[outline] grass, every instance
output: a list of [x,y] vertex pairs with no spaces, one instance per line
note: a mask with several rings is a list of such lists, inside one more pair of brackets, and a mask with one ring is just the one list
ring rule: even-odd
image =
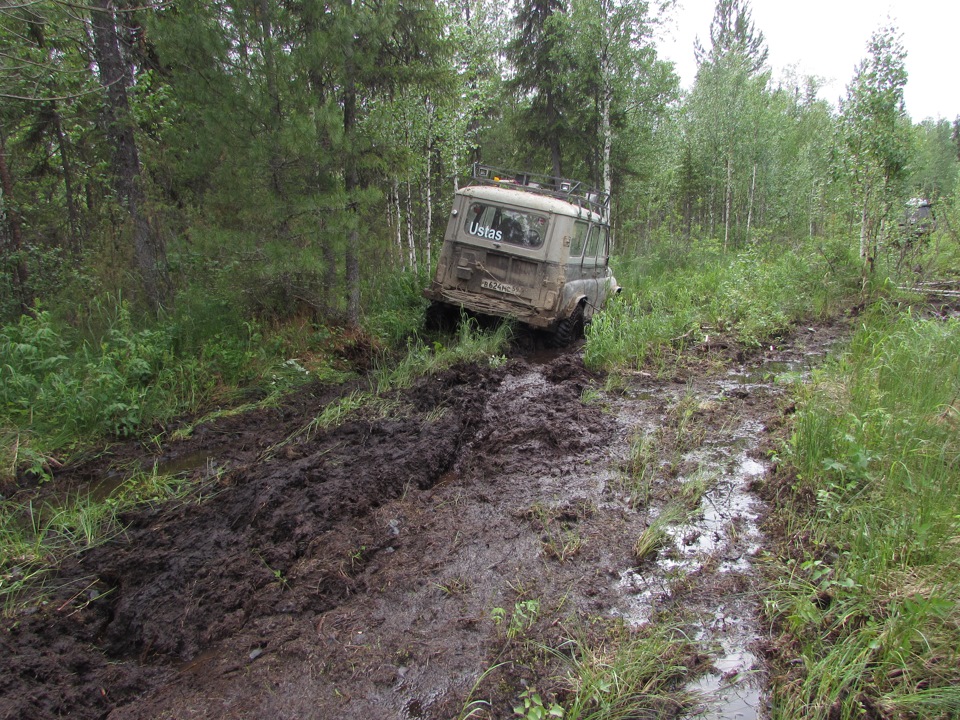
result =
[[631,435],[629,443],[629,454],[623,469],[623,474],[620,478],[619,485],[628,495],[628,502],[631,508],[643,507],[649,504],[653,482],[656,474],[658,451],[655,433],[638,430]]
[[633,551],[635,560],[638,564],[643,562],[670,543],[670,535],[667,530],[667,526],[681,522],[688,517],[688,510],[681,504],[673,504],[667,506],[649,525],[640,535],[634,545]]
[[[520,663],[526,667],[531,663],[541,668],[537,684],[517,688],[516,700],[511,704],[514,716],[530,720],[553,717],[568,720],[626,720],[630,718],[673,717],[693,700],[683,687],[691,678],[685,659],[694,656],[692,644],[680,624],[662,614],[655,622],[634,628],[617,621],[577,619],[558,646],[545,646],[528,636],[525,646],[530,657]],[[496,692],[504,692],[504,681],[496,682],[494,676],[505,668],[512,668],[519,661],[509,660],[491,665],[477,680],[467,697],[458,718],[490,717],[491,702],[478,697],[486,686],[494,687]],[[521,637],[533,627],[541,609],[530,600],[518,600],[513,609],[492,608],[491,619],[507,633],[512,626],[515,630],[514,637]]]
[[960,321],[928,321],[881,306],[870,313],[846,350],[818,374],[814,383],[800,394],[791,435],[780,459],[793,469],[792,501],[779,509],[789,544],[798,549],[781,554],[781,571],[765,601],[766,612],[802,661],[802,672],[790,672],[775,688],[775,718],[860,718],[865,707],[873,707],[884,717],[957,717],[960,713],[960,529]]
[[681,660],[690,645],[681,630],[665,619],[634,630],[614,628],[603,641],[580,639],[571,640],[553,652],[565,670],[560,682],[565,688],[562,704],[565,720],[617,720],[630,718],[672,716],[687,700],[678,687],[687,679],[688,669]]
[[195,486],[181,477],[158,474],[155,468],[149,472],[136,471],[105,498],[94,497],[91,493],[71,495],[59,501],[46,502],[38,506],[31,502],[21,505],[7,501],[0,506],[0,607],[6,617],[24,607],[42,601],[49,590],[50,574],[67,558],[104,543],[122,533],[123,529],[117,517],[121,512],[139,506],[186,497]]
[[613,260],[619,282],[626,290],[596,315],[586,331],[585,363],[593,369],[647,369],[663,375],[674,367],[688,347],[722,336],[742,345],[757,346],[778,336],[798,321],[830,314],[858,292],[855,266],[848,247],[832,244],[826,248],[816,245],[794,248],[779,245],[757,246],[724,253],[716,243],[692,241],[688,246],[665,246],[647,256]]

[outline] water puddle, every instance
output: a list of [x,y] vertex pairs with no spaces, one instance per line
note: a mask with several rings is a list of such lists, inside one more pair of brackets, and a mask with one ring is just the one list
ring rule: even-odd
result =
[[157,459],[154,464],[156,475],[175,475],[191,473],[202,468],[209,475],[214,471],[214,462],[218,456],[216,452],[206,449],[164,459]]
[[[671,588],[694,585],[696,591],[683,595],[684,614],[692,618],[698,644],[713,659],[710,669],[687,687],[701,702],[689,716],[709,720],[756,720],[767,716],[762,666],[751,648],[759,636],[754,595],[757,580],[751,563],[762,547],[763,537],[759,527],[763,506],[750,490],[754,481],[768,471],[769,465],[758,458],[757,450],[764,435],[763,421],[751,415],[752,398],[778,394],[807,375],[815,361],[804,353],[798,362],[772,360],[755,367],[738,367],[719,379],[679,386],[663,386],[655,394],[642,389],[624,394],[615,404],[621,440],[613,450],[614,457],[629,458],[628,438],[644,435],[653,436],[670,423],[664,407],[675,406],[692,394],[699,407],[735,407],[733,414],[708,418],[703,442],[674,462],[685,474],[670,479],[662,473],[667,461],[662,459],[660,483],[673,491],[645,510],[648,525],[671,505],[683,501],[688,512],[681,521],[665,524],[666,542],[654,558],[620,572],[615,584],[621,598],[611,613],[636,626],[649,622],[659,600],[671,596]],[[691,497],[686,488],[699,488],[701,495]]]
[[115,469],[92,481],[80,492],[96,502],[102,502],[115,495],[129,482],[134,482],[144,474],[158,476],[185,476],[202,471],[202,477],[209,478],[216,474],[217,470],[215,460],[219,456],[216,450],[206,449],[175,456],[154,458],[151,464],[146,464],[138,471]]

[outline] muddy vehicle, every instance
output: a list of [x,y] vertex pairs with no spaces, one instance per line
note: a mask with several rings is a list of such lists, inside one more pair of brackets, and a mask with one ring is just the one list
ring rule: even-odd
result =
[[478,164],[473,168],[473,182],[456,192],[434,280],[423,295],[433,302],[428,310],[428,325],[439,325],[462,309],[480,315],[514,319],[530,327],[547,331],[553,344],[561,347],[573,341],[609,297],[621,291],[609,266],[611,239],[609,216],[610,195],[590,189],[575,180],[515,172]]

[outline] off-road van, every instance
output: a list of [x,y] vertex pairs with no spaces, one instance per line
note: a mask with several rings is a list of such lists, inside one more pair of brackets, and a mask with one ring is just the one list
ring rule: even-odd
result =
[[514,172],[477,164],[473,170],[473,182],[456,192],[434,280],[423,295],[432,301],[427,320],[435,321],[448,312],[460,308],[483,315],[513,318],[529,326],[548,331],[555,345],[568,345],[607,299],[620,290],[609,266],[610,247],[609,196],[568,179]]

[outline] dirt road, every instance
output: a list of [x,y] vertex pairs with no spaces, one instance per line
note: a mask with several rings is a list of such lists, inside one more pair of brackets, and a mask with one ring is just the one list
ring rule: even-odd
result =
[[[762,718],[764,675],[754,644],[762,637],[755,621],[756,559],[763,547],[763,505],[750,488],[768,469],[760,443],[784,410],[784,378],[803,371],[840,333],[836,328],[805,328],[776,346],[748,353],[716,345],[694,349],[683,369],[664,379],[637,372],[609,385],[584,369],[580,352],[520,355],[501,363],[460,366],[432,377],[331,429],[318,431],[309,424],[330,402],[354,390],[350,387],[307,387],[278,407],[209,423],[158,455],[138,460],[196,476],[199,489],[193,501],[127,515],[125,534],[63,566],[54,599],[4,623],[0,661],[0,718],[398,718],[515,717],[512,709],[525,685],[536,685],[548,699],[567,693],[556,658],[536,648],[560,647],[574,628],[602,637],[613,628],[636,633],[668,613],[682,622],[694,649],[672,659],[701,700],[652,706],[662,717]],[[91,488],[134,451],[127,448],[60,473],[60,488]],[[637,548],[640,537],[655,537],[650,554]]]

